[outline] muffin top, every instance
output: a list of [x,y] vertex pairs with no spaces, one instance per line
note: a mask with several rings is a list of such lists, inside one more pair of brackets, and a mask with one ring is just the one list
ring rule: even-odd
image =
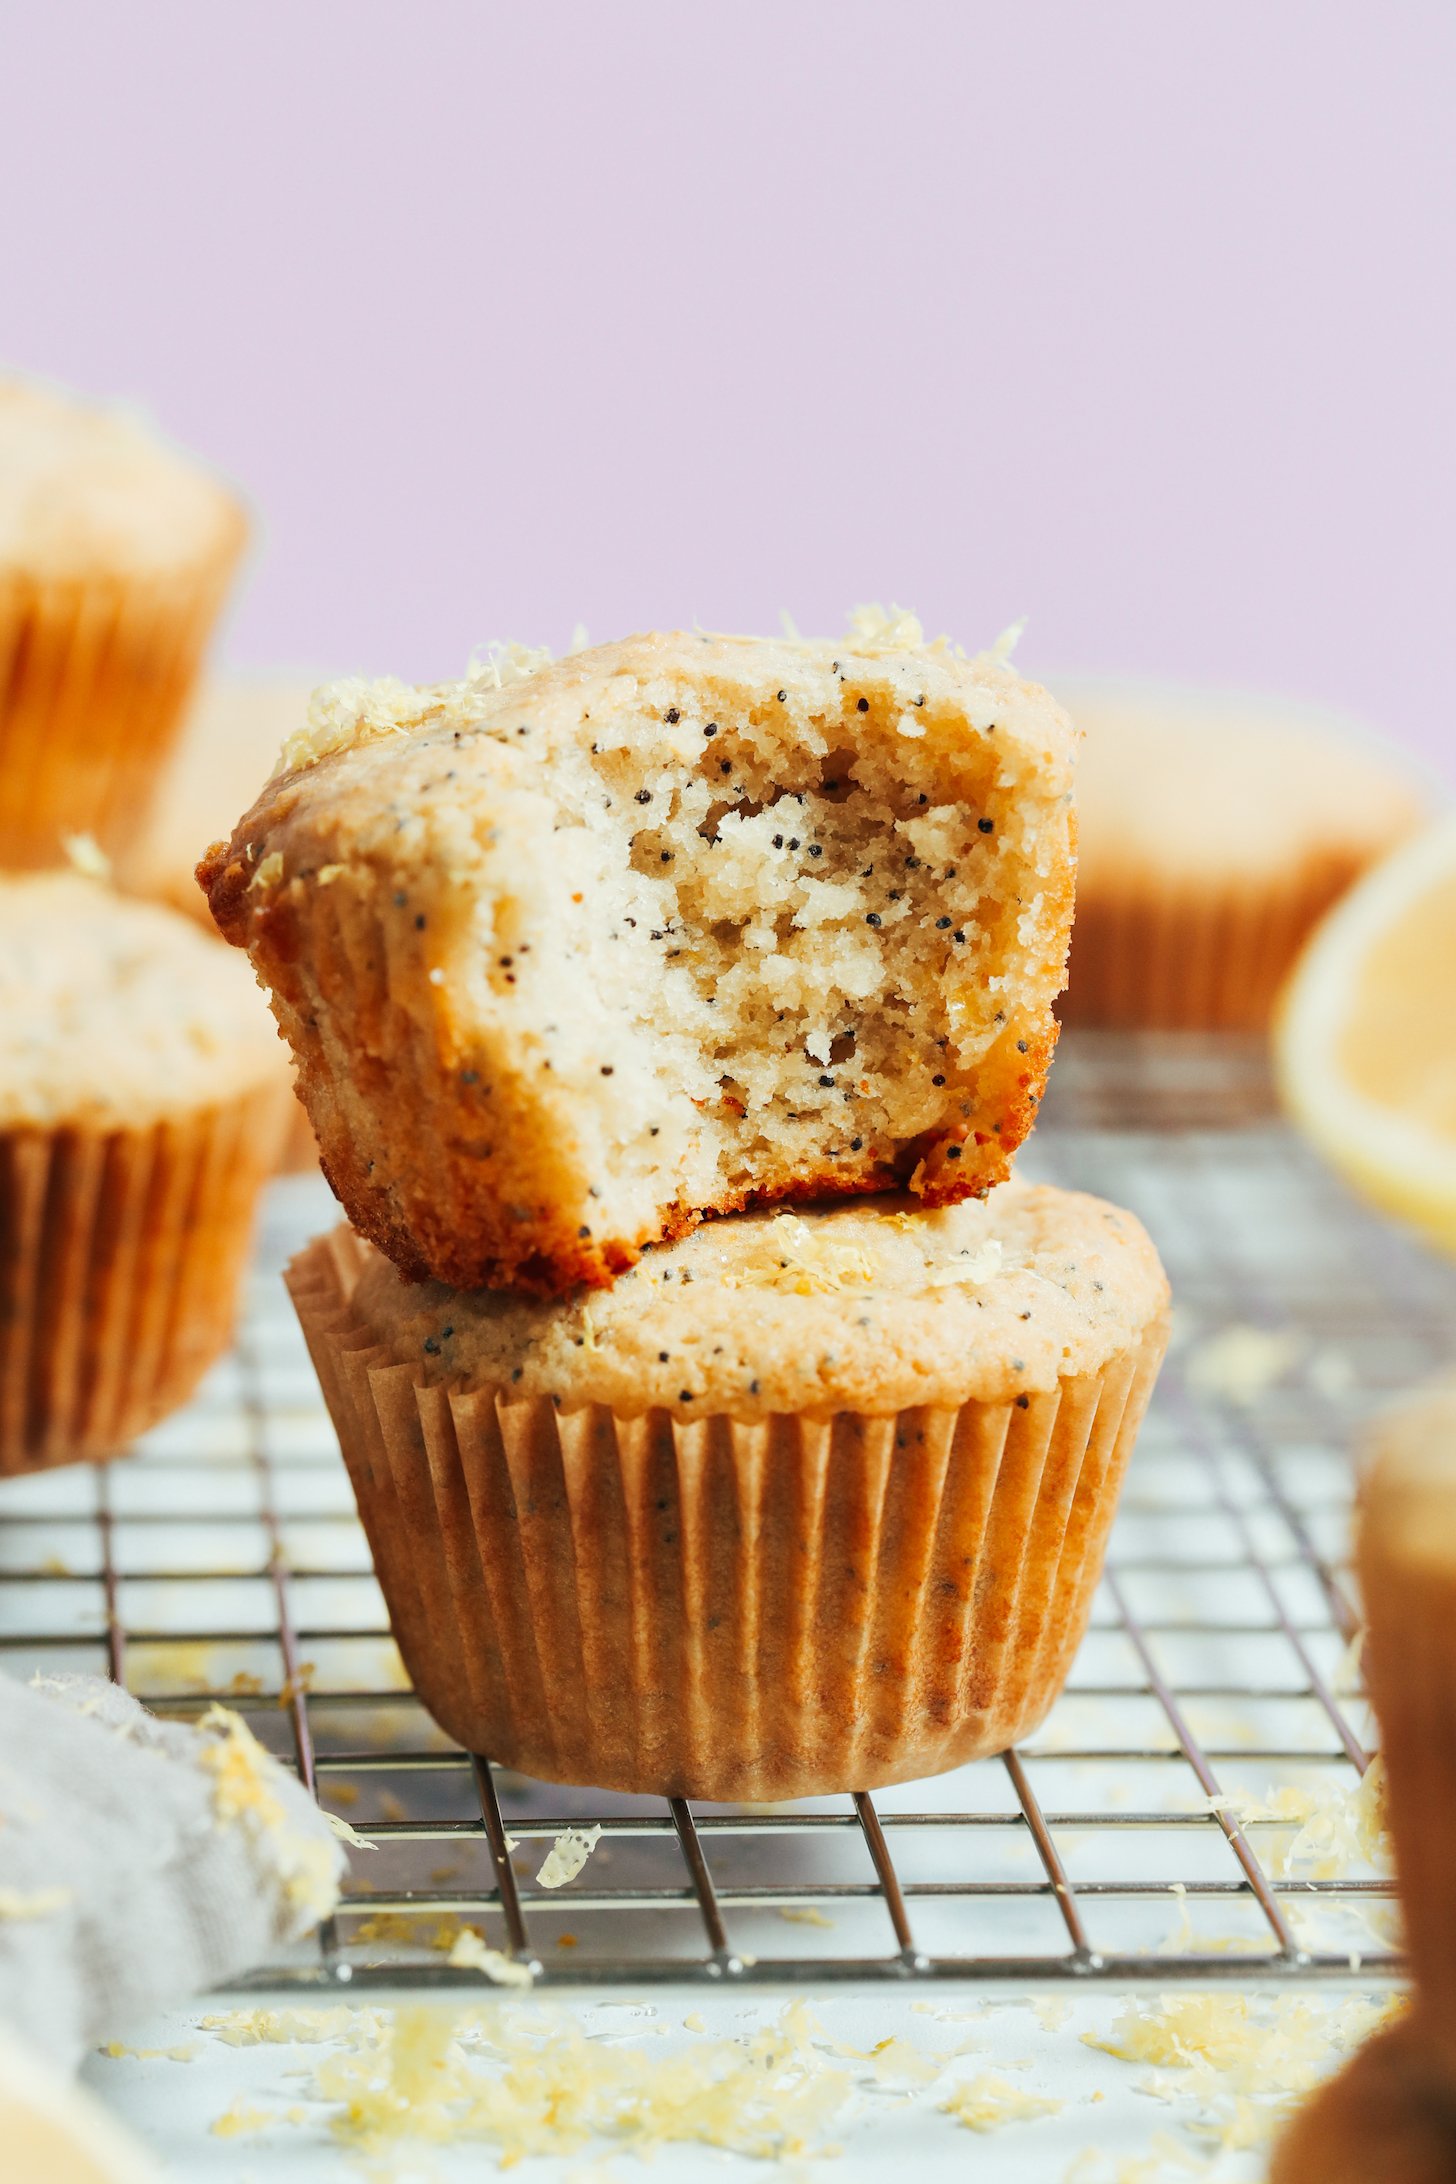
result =
[[[638,740],[630,716],[639,704],[657,744],[696,752],[702,724],[682,722],[655,704],[657,690],[668,702],[683,684],[729,702],[735,694],[760,702],[769,718],[790,718],[823,702],[827,674],[838,677],[842,660],[852,662],[855,690],[881,693],[897,710],[902,750],[924,738],[926,706],[953,704],[970,729],[997,730],[1013,748],[1034,750],[1069,783],[1078,734],[1043,688],[1019,677],[998,648],[968,656],[945,637],[926,642],[919,621],[906,611],[859,608],[843,638],[773,638],[694,631],[647,632],[553,658],[549,651],[512,643],[498,645],[459,682],[414,687],[395,678],[346,678],[315,690],[308,719],[284,745],[277,772],[301,771],[358,746],[416,736],[443,748],[465,736],[499,737],[505,748],[498,771],[533,773],[551,747],[576,741],[583,718],[619,739]],[[513,743],[522,696],[532,700],[531,731],[525,749]]]
[[118,574],[158,574],[192,564],[236,543],[243,527],[241,509],[226,488],[192,460],[171,448],[122,409],[85,404],[51,388],[26,381],[0,379],[0,569],[52,577]]
[[418,1358],[428,1381],[556,1398],[564,1409],[597,1402],[629,1415],[661,1406],[682,1419],[727,1412],[742,1420],[783,1412],[888,1414],[907,1407],[1001,1400],[1051,1390],[1062,1376],[1098,1371],[1167,1309],[1167,1282],[1148,1235],[1132,1216],[1090,1196],[1009,1182],[983,1200],[926,1213],[909,1197],[881,1197],[825,1210],[732,1215],[649,1252],[610,1289],[545,1304],[501,1291],[460,1294],[436,1284],[408,1285],[387,1260],[370,1251],[351,1301],[351,1315],[403,1361]]
[[1085,733],[1078,778],[1080,884],[1084,890],[1118,882],[1132,870],[1169,876],[1182,882],[1280,874],[1310,858],[1331,856],[1359,868],[1422,824],[1430,798],[1396,754],[1386,754],[1359,726],[1310,708],[1221,692],[1091,680],[1056,684],[1056,693]]
[[221,1101],[253,1082],[284,1076],[284,1052],[245,963],[175,912],[126,898],[77,872],[0,877],[0,1127],[141,1126]]

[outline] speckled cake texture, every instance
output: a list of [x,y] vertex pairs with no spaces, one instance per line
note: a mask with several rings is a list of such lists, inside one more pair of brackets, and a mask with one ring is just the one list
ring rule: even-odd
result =
[[1003,1177],[1035,1115],[1053,1045],[1073,899],[1072,728],[1052,699],[996,659],[923,644],[913,621],[867,618],[839,645],[675,634],[640,637],[555,661],[509,649],[461,683],[417,690],[397,684],[339,685],[319,695],[279,774],[199,871],[221,932],[250,951],[293,1050],[326,1171],[354,1225],[410,1276],[555,1293],[612,1280],[650,1243],[684,1232],[707,1213],[906,1187],[928,1208],[980,1194]]
[[927,1215],[906,1195],[827,1210],[730,1216],[647,1253],[609,1292],[559,1301],[413,1285],[346,1228],[308,1247],[287,1276],[347,1461],[401,1650],[423,1703],[460,1743],[541,1777],[647,1792],[758,1801],[912,1779],[1005,1747],[1034,1728],[1056,1696],[1085,1627],[1121,1479],[1167,1340],[1167,1286],[1151,1243],[1133,1218],[1090,1197],[1007,1184],[981,1202]]

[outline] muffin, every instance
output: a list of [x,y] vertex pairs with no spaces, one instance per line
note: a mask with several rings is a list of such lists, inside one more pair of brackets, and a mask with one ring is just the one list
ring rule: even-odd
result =
[[242,964],[184,919],[69,873],[0,878],[0,1474],[116,1452],[185,1399],[230,1338],[256,1198],[275,1161],[292,1102],[283,1052]]
[[[117,862],[117,881],[128,890],[169,904],[214,932],[211,915],[195,874],[200,853],[237,811],[249,802],[276,762],[284,741],[306,722],[314,681],[299,676],[236,674],[206,679],[188,710],[173,757],[164,772],[141,833]],[[300,1171],[317,1166],[317,1149],[307,1114],[296,1102],[279,1161],[284,1170]],[[266,1004],[260,992],[256,1006],[266,1014]]]
[[1398,760],[1346,724],[1310,709],[1216,692],[1092,681],[1057,685],[1057,693],[1086,734],[1078,778],[1079,852],[1078,913],[1062,1022],[1116,1028],[1263,1030],[1284,977],[1312,925],[1364,869],[1423,823],[1432,796]]
[[1387,1806],[1415,1991],[1410,2018],[1370,2043],[1297,2119],[1275,2155],[1271,2184],[1361,2184],[1374,2177],[1393,2184],[1449,2184],[1456,2175],[1456,1702],[1456,1377],[1423,1390],[1382,1422],[1362,1488],[1357,1562],[1367,1621],[1366,1667],[1387,1777]]
[[109,853],[121,847],[143,816],[158,768],[173,740],[205,646],[243,546],[247,525],[233,495],[193,461],[168,447],[123,410],[86,405],[40,384],[0,380],[0,866],[55,864],[67,834],[89,834]]
[[1021,1739],[1047,1714],[1084,1632],[1122,1474],[1167,1340],[1167,1286],[1153,1248],[1134,1218],[1089,1197],[1009,1183],[982,1202],[926,1213],[905,1195],[798,1214],[758,1212],[707,1224],[647,1254],[607,1292],[554,1301],[407,1283],[384,1257],[344,1227],[305,1249],[286,1275],[342,1446],[404,1660],[423,1703],[458,1743],[542,1778],[657,1794],[758,1802],[882,1784],[953,1767]]
[[223,934],[249,950],[294,1053],[325,1169],[353,1224],[410,1276],[553,1293],[610,1282],[647,1244],[683,1233],[710,1212],[905,1186],[928,1208],[981,1194],[1003,1177],[1035,1114],[1052,1049],[1073,896],[1071,726],[1049,697],[993,660],[911,642],[903,621],[833,645],[677,634],[639,637],[559,661],[512,653],[461,683],[414,691],[398,683],[335,685],[249,814],[198,871]]

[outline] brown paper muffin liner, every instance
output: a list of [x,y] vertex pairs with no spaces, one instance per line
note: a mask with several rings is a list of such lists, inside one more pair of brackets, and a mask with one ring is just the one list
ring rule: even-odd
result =
[[862,1417],[677,1420],[661,1410],[630,1418],[596,1405],[558,1413],[551,1401],[426,1385],[418,1362],[399,1362],[350,1312],[365,1247],[342,1229],[301,1253],[286,1275],[350,1472],[401,1652],[422,1702],[458,1743],[539,1777],[645,1793],[758,1802],[877,1785],[949,1768],[1024,1737],[1052,1706],[1085,1628],[1122,1475],[1163,1353],[1165,1321],[1104,1369],[1028,1399]]
[[231,1339],[257,1197],[274,1167],[287,1118],[288,1085],[283,1081],[250,1089],[213,1109],[134,1130],[0,1129],[0,1476],[75,1460],[110,1458],[183,1402]]
[[66,834],[90,834],[109,855],[123,848],[144,817],[161,765],[178,731],[208,639],[244,543],[247,527],[239,511],[218,548],[194,569],[138,578],[0,576],[0,867],[36,867],[59,861]]
[[1279,992],[1307,935],[1358,876],[1360,868],[1343,859],[1323,857],[1262,881],[1231,881],[1221,887],[1187,885],[1130,872],[1117,889],[1086,885],[1079,894],[1066,989],[1057,1008],[1063,1024],[1115,1029],[1259,1030],[1267,1028]]

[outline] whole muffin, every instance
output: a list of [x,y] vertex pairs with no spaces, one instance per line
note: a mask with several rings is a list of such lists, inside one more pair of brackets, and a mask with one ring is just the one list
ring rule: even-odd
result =
[[[250,799],[274,766],[284,743],[306,720],[315,679],[272,673],[215,675],[204,680],[189,707],[174,752],[163,773],[140,834],[117,861],[117,880],[129,891],[169,904],[215,934],[208,903],[197,883],[196,866],[201,851]],[[311,1124],[301,1102],[296,1102],[280,1158],[283,1170],[315,1169],[318,1155]],[[267,1003],[260,991],[256,1005],[266,1018]]]
[[401,1651],[423,1702],[460,1744],[547,1779],[715,1799],[788,1799],[921,1776],[1003,1748],[1033,1729],[1054,1701],[1084,1630],[1121,1479],[1167,1340],[1167,1284],[1149,1239],[1132,1217],[1090,1197],[1008,1183],[983,1202],[928,1214],[903,1197],[821,1211],[733,1216],[648,1253],[609,1290],[556,1302],[411,1284],[346,1228],[309,1246],[287,1277],[349,1468]]
[[221,483],[119,409],[92,406],[30,381],[0,380],[0,866],[55,864],[67,834],[90,834],[108,853],[120,848],[142,819],[157,771],[180,722],[202,654],[244,543],[247,525],[237,500]]
[[75,1459],[109,1457],[183,1401],[230,1339],[257,1197],[274,1164],[292,1101],[284,1055],[242,964],[174,912],[125,898],[76,874],[0,878],[0,1474]]
[[1285,976],[1312,926],[1368,865],[1424,823],[1433,796],[1398,759],[1343,722],[1309,709],[1222,692],[1091,681],[1057,684],[1057,693],[1085,734],[1078,776],[1079,866],[1077,921],[1061,1017],[1064,1023],[1117,1028],[1264,1029]]
[[650,1244],[719,1211],[905,1186],[929,1207],[981,1193],[1003,1177],[1034,1116],[1050,1058],[1072,906],[1072,728],[1047,695],[994,661],[917,643],[918,625],[891,623],[833,645],[682,634],[639,637],[555,662],[515,653],[455,686],[341,685],[326,693],[256,805],[199,869],[221,932],[250,951],[295,1055],[326,1172],[354,1225],[410,1275],[560,1293],[578,1283],[605,1284]]

